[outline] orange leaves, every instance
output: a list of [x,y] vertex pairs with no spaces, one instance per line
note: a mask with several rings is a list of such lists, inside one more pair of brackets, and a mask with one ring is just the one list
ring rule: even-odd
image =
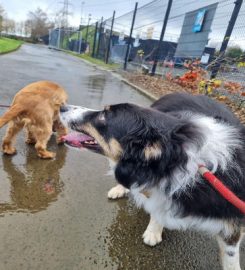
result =
[[181,81],[184,82],[193,82],[197,79],[198,75],[198,73],[194,71],[190,71],[186,73],[178,79]]
[[239,93],[243,87],[241,84],[235,82],[229,81],[225,82],[224,83],[224,88],[230,93]]
[[184,74],[180,77],[174,79],[173,81],[181,86],[191,89],[196,90],[198,89],[198,84],[199,86],[200,81],[204,80],[204,78],[206,74],[206,72],[200,68],[193,68],[192,66],[192,70],[189,71]]
[[187,90],[178,85],[173,82],[172,73],[168,73],[165,75],[167,79],[163,79],[162,77],[157,76],[151,77],[153,76],[144,75],[137,73],[127,73],[126,78],[132,83],[150,92],[154,95],[158,97],[160,97],[163,95],[168,94],[174,92],[182,92]]
[[220,101],[227,101],[228,99],[228,97],[223,95],[220,96],[219,95],[216,99]]
[[[205,78],[198,83],[198,89],[195,89],[197,82],[189,82],[187,79],[189,87],[184,87],[180,86],[181,79],[179,80],[180,77],[173,77],[171,72],[167,72],[165,76],[167,76],[165,80],[160,77],[156,76],[153,77],[136,73],[127,73],[126,78],[131,82],[136,85],[145,89],[149,92],[158,97],[171,93],[176,92],[188,92],[194,94],[202,93],[205,94],[212,94],[211,97],[225,104],[230,107],[235,114],[239,117],[241,121],[245,124],[245,107],[242,106],[245,104],[245,99],[241,97],[245,97],[245,89],[240,90],[240,98],[237,103],[231,100],[230,96],[226,96],[225,93],[227,91],[224,87],[224,82],[218,79],[209,80]],[[45,188],[50,193],[49,186]],[[227,86],[234,85],[229,83]],[[214,92],[214,89],[218,89],[218,90]],[[178,81],[178,84],[174,83]],[[192,87],[194,88],[190,88],[190,84]],[[190,78],[189,76],[186,78]]]

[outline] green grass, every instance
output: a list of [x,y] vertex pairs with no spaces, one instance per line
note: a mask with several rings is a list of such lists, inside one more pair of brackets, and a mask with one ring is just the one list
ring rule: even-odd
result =
[[0,38],[0,54],[2,54],[10,52],[15,50],[19,48],[23,42],[22,41],[6,38]]
[[68,52],[68,53],[85,60],[91,63],[102,67],[106,69],[117,69],[119,66],[119,64],[112,63],[108,64],[105,64],[104,61],[97,59],[94,58],[86,54],[78,54],[66,51]]

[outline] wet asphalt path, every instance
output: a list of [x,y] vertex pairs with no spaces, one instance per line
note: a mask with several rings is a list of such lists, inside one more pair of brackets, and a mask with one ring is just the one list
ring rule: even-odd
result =
[[[185,232],[165,231],[162,243],[154,248],[146,247],[142,241],[141,236],[147,226],[148,216],[142,211],[136,209],[130,200],[124,199],[116,202],[108,201],[106,196],[107,192],[115,183],[113,177],[106,175],[108,168],[107,160],[103,157],[87,151],[77,151],[63,146],[57,147],[52,138],[48,148],[57,152],[57,158],[51,161],[41,160],[37,157],[33,147],[25,145],[22,132],[17,140],[17,146],[18,154],[13,157],[0,156],[0,270],[90,270],[111,269],[140,270],[192,270],[221,269],[218,260],[218,249],[215,241],[205,236],[191,232]],[[142,105],[150,105],[149,100],[115,78],[108,72],[101,71],[85,64],[79,59],[61,52],[50,50],[45,46],[23,45],[19,51],[6,55],[0,56],[0,104],[9,104],[17,91],[27,84],[39,80],[52,80],[62,85],[67,91],[69,95],[69,103],[94,108],[100,108],[104,105],[121,102],[132,102]],[[241,251],[243,270],[245,263],[245,249],[244,244]],[[0,139],[4,135],[5,127],[0,132]],[[0,109],[0,114],[4,113],[4,109]]]

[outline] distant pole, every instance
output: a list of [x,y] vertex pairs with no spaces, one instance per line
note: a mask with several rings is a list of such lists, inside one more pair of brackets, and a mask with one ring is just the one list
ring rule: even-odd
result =
[[82,38],[81,29],[79,29],[79,44],[78,53],[81,54]]
[[91,14],[89,14],[88,21],[86,29],[85,42],[86,43],[87,43],[88,35],[88,31],[91,18]]
[[81,30],[82,32],[83,18],[83,10],[85,2],[83,0],[81,3],[81,16],[80,20],[79,33],[79,44],[78,53],[81,54],[82,40],[82,34]]
[[[52,31],[53,30],[49,29],[49,47],[51,44],[51,35]],[[1,37],[1,32],[0,35]]]
[[243,0],[237,0],[234,2],[235,6],[228,25],[224,38],[222,42],[222,43],[217,60],[214,64],[213,69],[212,67],[211,79],[215,78],[217,75],[223,59],[232,33],[234,27],[241,7],[243,2]]
[[108,64],[109,57],[110,51],[110,46],[111,40],[113,29],[114,22],[115,16],[115,11],[113,11],[113,15],[112,20],[110,32],[108,43],[107,51],[106,52],[106,56],[105,63]]
[[2,35],[2,29],[3,17],[4,16],[0,15],[0,38]]
[[93,46],[92,57],[95,57],[95,53],[96,43],[97,34],[98,26],[98,22],[96,22],[95,29],[94,37]]
[[103,25],[103,18],[102,16],[99,30],[98,47],[97,45],[96,59],[97,57],[98,59],[100,46],[101,38],[102,31]]
[[83,0],[81,3],[81,13],[80,24],[82,27],[83,21],[83,8],[85,3]]
[[154,76],[155,74],[156,69],[158,61],[159,55],[160,50],[161,46],[165,33],[168,21],[169,16],[171,9],[173,0],[169,0],[163,23],[163,25],[160,37],[155,53],[154,57],[154,61],[151,72],[151,75]]
[[60,24],[58,32],[58,38],[57,43],[58,41],[58,47],[57,45],[58,49],[60,49],[60,45],[61,35],[61,24]]
[[124,70],[128,69],[127,68],[127,65],[129,53],[131,42],[133,29],[134,27],[135,20],[138,4],[138,2],[135,3],[135,8],[134,10],[132,22],[131,27],[129,38],[128,42],[127,47],[126,53],[124,61]]

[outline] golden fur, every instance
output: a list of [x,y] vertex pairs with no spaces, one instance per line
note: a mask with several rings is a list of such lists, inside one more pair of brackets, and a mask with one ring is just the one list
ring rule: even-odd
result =
[[64,89],[55,83],[47,81],[39,81],[28,85],[22,89],[16,94],[12,103],[9,109],[0,119],[0,128],[8,123],[8,128],[5,136],[3,140],[2,149],[5,154],[14,154],[16,150],[13,145],[16,136],[19,131],[24,128],[26,129],[27,135],[26,143],[31,144],[35,144],[38,156],[42,158],[53,158],[56,154],[46,150],[47,142],[48,142],[53,131],[57,131],[57,143],[61,143],[61,137],[68,132],[61,122],[59,113],[60,107],[67,101],[67,95]]
[[162,153],[161,146],[159,142],[158,143],[154,143],[151,145],[145,147],[144,152],[146,160],[156,159],[160,157]]

